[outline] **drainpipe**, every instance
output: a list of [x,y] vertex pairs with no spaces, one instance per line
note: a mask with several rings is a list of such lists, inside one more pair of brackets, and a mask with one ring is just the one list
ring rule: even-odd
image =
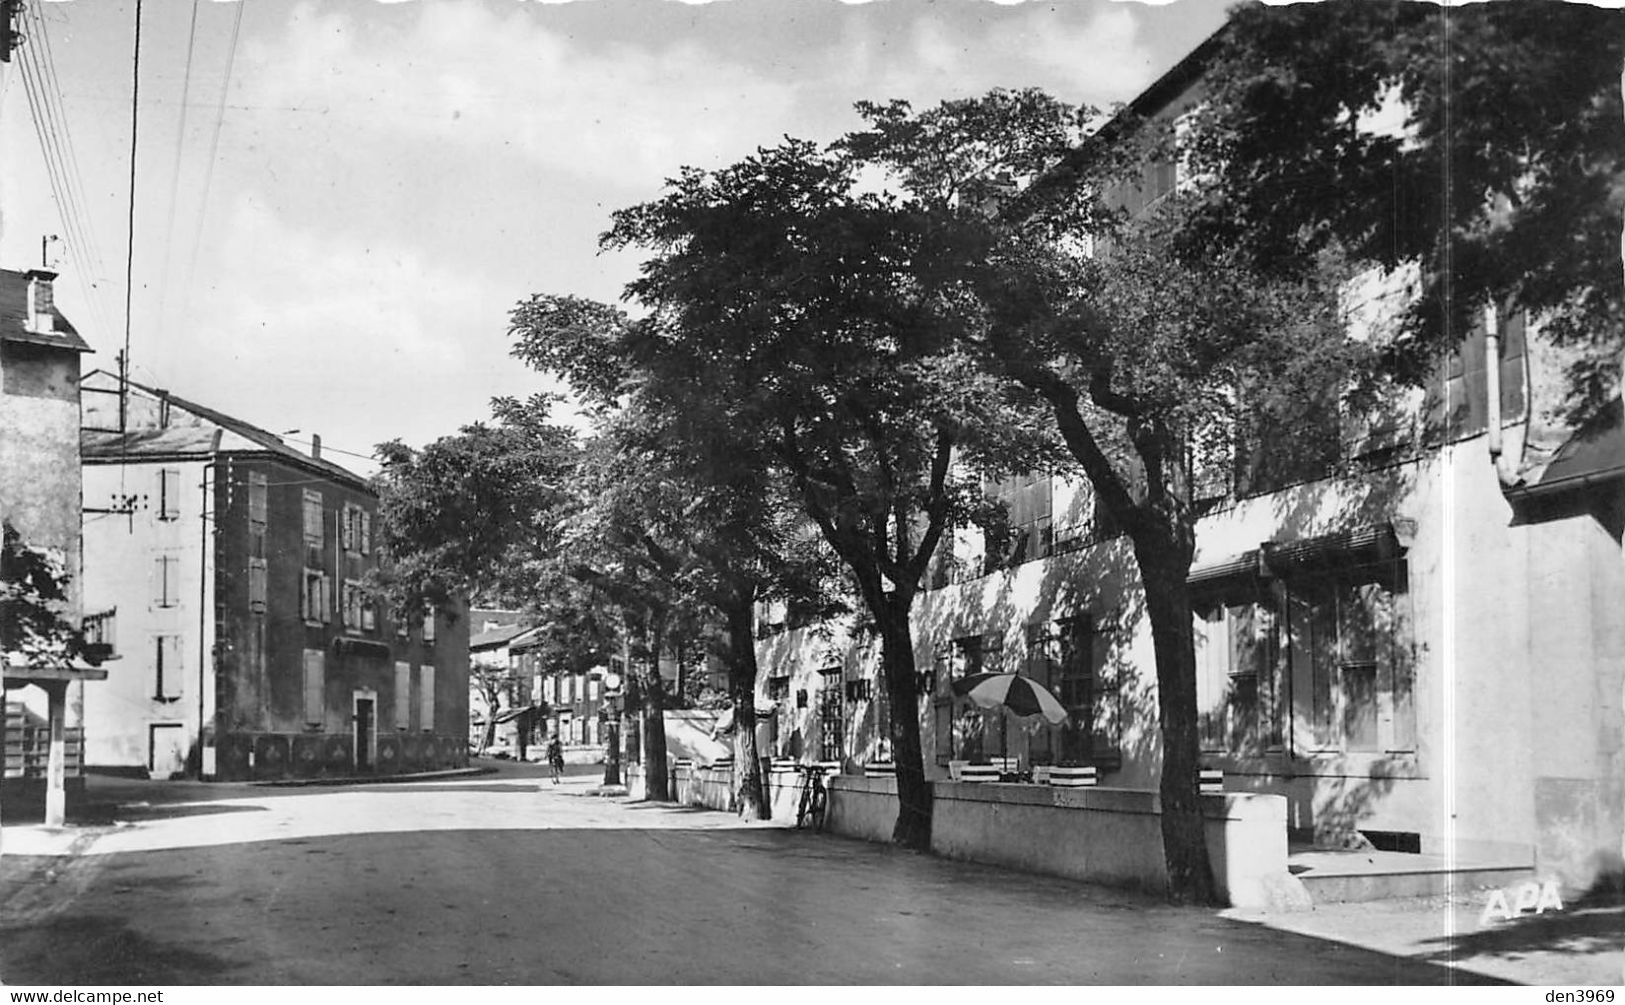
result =
[[[211,612],[209,572],[212,564],[211,529],[218,535],[218,527],[211,517],[211,474],[218,480],[218,453],[224,431],[217,428],[213,436],[209,459],[204,465],[199,516],[200,530],[200,575],[198,659],[197,679],[198,743],[198,776],[200,781],[213,774],[205,743],[206,713],[205,691],[208,673],[212,670],[214,661],[209,657],[212,649],[207,628]],[[214,740],[218,744],[218,733]]]
[[1523,385],[1524,425],[1517,459],[1507,457],[1504,450],[1503,431],[1501,372],[1501,332],[1498,306],[1492,302],[1484,307],[1486,409],[1488,451],[1501,485],[1506,489],[1515,486],[1519,480],[1518,470],[1522,464],[1524,447],[1527,443],[1530,405],[1527,366],[1527,349],[1521,375]]

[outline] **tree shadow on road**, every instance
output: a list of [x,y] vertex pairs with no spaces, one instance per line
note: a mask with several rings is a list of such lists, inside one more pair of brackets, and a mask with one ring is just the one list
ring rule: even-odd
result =
[[220,956],[152,939],[131,927],[141,919],[122,919],[104,915],[65,915],[25,926],[33,943],[54,946],[50,954],[19,952],[18,929],[0,924],[0,980],[12,985],[61,983],[71,955],[71,983],[96,985],[115,984],[222,984],[237,964]]

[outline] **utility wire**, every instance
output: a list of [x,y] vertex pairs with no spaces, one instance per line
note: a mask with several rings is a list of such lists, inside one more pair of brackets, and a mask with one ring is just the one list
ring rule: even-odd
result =
[[[135,27],[133,49],[130,148],[130,183],[127,239],[126,246],[124,339],[120,370],[121,385],[127,380],[130,351],[132,317],[138,138],[141,33],[142,23],[142,0],[135,0]],[[121,397],[121,420],[125,419],[125,398]],[[121,395],[127,396],[127,388],[121,386]],[[126,422],[121,421],[121,432]]]
[[112,329],[112,319],[101,291],[93,279],[105,274],[105,266],[85,213],[87,200],[61,92],[47,23],[37,5],[31,5],[29,38],[39,44],[24,47],[25,60],[20,67],[34,78],[29,100],[39,103],[41,115],[36,121],[36,128],[45,130],[41,138],[49,172],[53,172],[60,187],[58,202],[69,241],[69,249],[80,270],[77,278],[85,289],[88,301],[100,325]]
[[[71,144],[66,138],[66,118],[59,109],[60,97],[53,89],[54,70],[46,60],[44,45],[48,39],[42,20],[30,26],[31,39],[38,39],[42,44],[22,46],[23,57],[19,65],[45,167],[64,230],[69,239],[69,248],[79,266],[81,279],[87,279],[93,272],[88,254],[91,243],[84,222],[82,200],[76,197],[69,171]],[[89,302],[103,324],[111,322],[100,299],[90,295]]]
[[234,6],[234,18],[225,68],[213,124],[208,156],[205,163],[205,174],[200,197],[187,272],[185,288],[189,291],[193,289],[195,270],[207,213],[212,181],[228,95],[240,33],[243,11],[247,4],[240,0]]
[[159,289],[159,303],[157,315],[157,330],[161,332],[165,330],[174,227],[182,169],[183,153],[186,131],[188,102],[196,41],[199,0],[193,0],[190,21],[179,116],[175,140],[169,207],[164,240],[164,254]]

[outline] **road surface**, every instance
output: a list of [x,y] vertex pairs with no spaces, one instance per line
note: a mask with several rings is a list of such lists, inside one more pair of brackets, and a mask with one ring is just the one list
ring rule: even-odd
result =
[[1446,983],[1481,979],[1449,969],[1082,884],[950,861],[775,825],[742,823],[728,814],[588,796],[585,775],[555,788],[536,765],[503,764],[497,775],[384,785],[295,788],[174,784],[122,805],[123,825],[85,829],[72,856],[49,858],[8,853],[0,862],[0,980],[9,985],[164,984],[835,984]]

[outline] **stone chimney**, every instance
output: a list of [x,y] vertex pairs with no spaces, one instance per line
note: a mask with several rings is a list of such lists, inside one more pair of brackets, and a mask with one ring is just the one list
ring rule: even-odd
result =
[[31,332],[42,334],[54,334],[53,283],[58,273],[44,269],[31,269],[26,274],[28,282],[27,295],[27,318],[26,329]]
[[311,433],[311,458],[316,459],[321,459],[321,438],[319,434]]

